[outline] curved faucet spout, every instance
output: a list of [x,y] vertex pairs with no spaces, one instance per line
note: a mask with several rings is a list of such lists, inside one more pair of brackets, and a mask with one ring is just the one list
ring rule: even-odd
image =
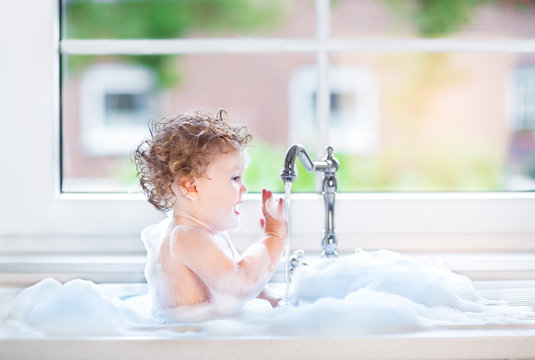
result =
[[293,144],[287,151],[284,161],[283,167],[280,174],[280,178],[284,183],[291,182],[293,183],[297,177],[297,171],[295,163],[296,158],[298,157],[306,170],[310,172],[314,171],[314,164],[303,146],[299,144]]

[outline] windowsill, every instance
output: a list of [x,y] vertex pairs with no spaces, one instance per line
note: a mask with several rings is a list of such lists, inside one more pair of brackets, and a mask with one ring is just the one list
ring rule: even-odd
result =
[[145,282],[144,272],[145,256],[140,255],[43,255],[8,255],[0,256],[0,286],[29,286],[47,277],[51,277],[63,282],[77,278],[81,278],[99,283],[138,283]]

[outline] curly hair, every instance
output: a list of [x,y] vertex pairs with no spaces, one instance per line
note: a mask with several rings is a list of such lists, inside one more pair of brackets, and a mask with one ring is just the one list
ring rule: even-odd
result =
[[136,166],[141,188],[150,203],[157,209],[165,212],[171,209],[175,199],[171,186],[175,180],[184,177],[191,179],[196,179],[204,175],[208,166],[218,153],[227,153],[231,151],[243,150],[252,138],[245,126],[237,127],[229,125],[226,120],[228,114],[223,110],[219,110],[216,115],[200,110],[180,114],[171,119],[163,119],[151,122],[149,126],[151,137],[143,141],[133,152],[133,161]]

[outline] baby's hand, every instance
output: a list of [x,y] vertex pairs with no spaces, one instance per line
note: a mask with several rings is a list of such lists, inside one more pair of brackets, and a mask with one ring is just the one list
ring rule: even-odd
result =
[[262,194],[262,211],[264,218],[259,219],[266,235],[274,235],[280,237],[281,239],[285,239],[287,235],[287,224],[284,213],[284,203],[281,197],[277,202],[273,198],[272,192],[263,189]]
[[259,299],[263,299],[268,301],[271,305],[273,308],[277,307],[282,299],[282,298],[279,297],[275,295],[275,294],[270,288],[266,286],[262,292],[257,296]]

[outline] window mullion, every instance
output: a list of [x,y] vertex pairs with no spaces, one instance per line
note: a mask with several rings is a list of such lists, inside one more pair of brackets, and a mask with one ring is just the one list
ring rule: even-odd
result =
[[[330,0],[316,0],[316,34],[317,48],[316,52],[317,60],[317,71],[318,75],[317,90],[316,115],[317,125],[317,138],[316,149],[317,157],[322,157],[325,147],[329,142],[329,126],[330,104],[329,73],[329,61],[327,49],[327,44],[329,40],[330,32]],[[316,178],[316,189],[319,191],[321,187],[320,178]]]

